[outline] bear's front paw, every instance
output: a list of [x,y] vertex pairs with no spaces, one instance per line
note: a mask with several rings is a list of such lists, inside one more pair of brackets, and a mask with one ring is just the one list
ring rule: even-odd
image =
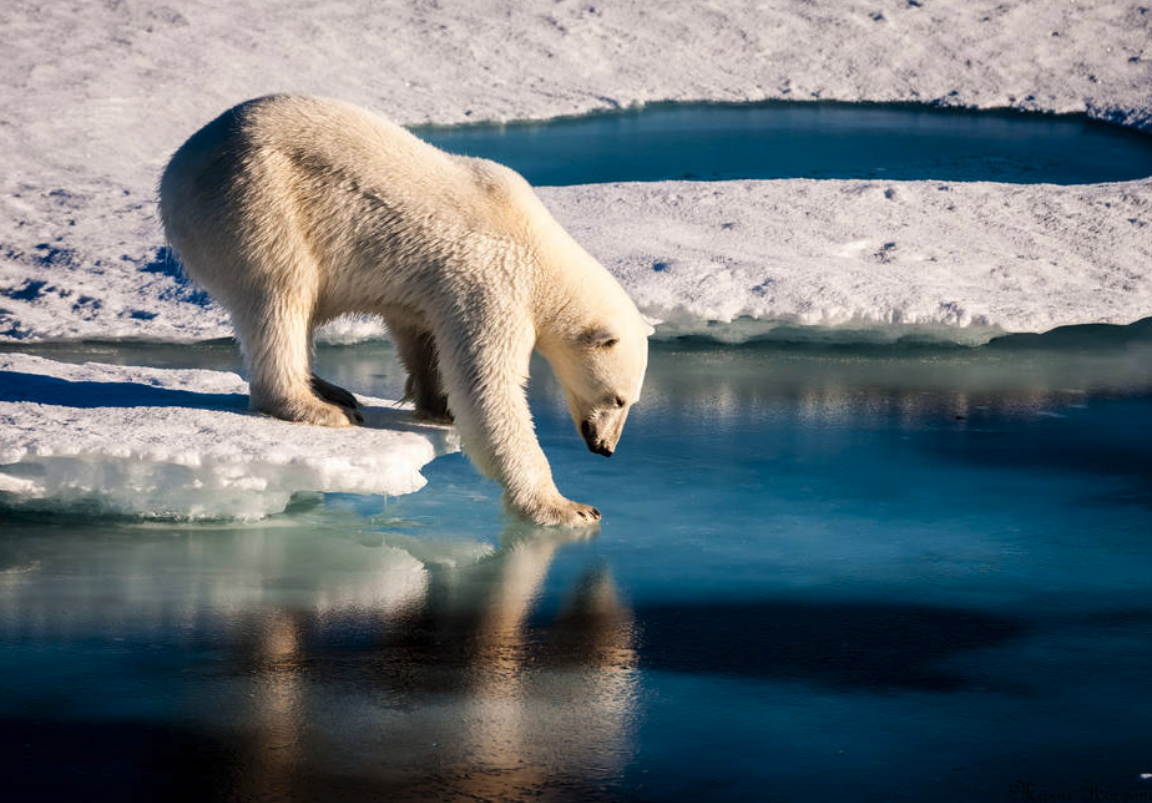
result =
[[598,524],[602,515],[596,508],[575,502],[558,495],[552,499],[527,505],[522,508],[512,504],[513,509],[520,515],[538,525],[572,527],[588,527]]

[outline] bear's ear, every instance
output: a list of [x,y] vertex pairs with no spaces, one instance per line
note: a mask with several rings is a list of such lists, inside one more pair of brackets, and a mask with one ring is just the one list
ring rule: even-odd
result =
[[642,314],[641,317],[645,330],[645,337],[651,337],[655,332],[655,324],[660,323],[659,319]]
[[608,348],[615,345],[619,339],[616,334],[606,327],[600,326],[595,326],[587,329],[579,335],[579,343],[583,346],[590,348]]

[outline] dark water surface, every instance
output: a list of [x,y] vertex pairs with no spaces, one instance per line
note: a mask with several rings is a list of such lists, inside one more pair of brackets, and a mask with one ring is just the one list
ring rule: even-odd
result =
[[[290,511],[259,524],[170,524],[0,513],[0,752],[6,800],[801,800],[952,801],[1124,799],[1084,794],[1152,795],[1152,676],[1152,374],[1152,342],[1121,345],[965,349],[753,346],[664,343],[655,346],[646,389],[613,459],[590,455],[580,443],[546,368],[537,367],[531,390],[541,438],[563,491],[606,512],[597,537],[527,528],[501,518],[498,492],[457,455],[433,462],[424,491],[396,499],[299,496]],[[234,369],[233,346],[31,346],[46,357]],[[389,346],[320,349],[321,375],[362,392],[396,394],[402,378]]]
[[1048,115],[1001,110],[977,111],[914,105],[774,102],[751,104],[653,104],[644,108],[533,123],[417,128],[415,133],[449,151],[492,159],[517,169],[534,185],[560,185],[628,181],[810,178],[977,181],[1020,183],[1083,184],[1137,179],[1152,176],[1152,137],[1080,115]]

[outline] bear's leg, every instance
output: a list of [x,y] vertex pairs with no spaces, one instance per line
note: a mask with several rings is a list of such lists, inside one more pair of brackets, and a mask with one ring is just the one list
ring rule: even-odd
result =
[[302,294],[285,291],[276,297],[256,300],[243,315],[233,315],[236,331],[249,367],[250,407],[284,420],[336,427],[345,427],[363,420],[355,410],[325,401],[314,392],[310,366],[311,314],[312,306]]
[[434,337],[430,332],[416,326],[403,324],[390,319],[388,323],[390,335],[397,348],[401,360],[408,374],[405,390],[405,399],[414,403],[416,417],[425,420],[452,423],[452,416],[449,410],[447,396],[442,386]]
[[448,393],[448,401],[469,458],[480,472],[499,481],[505,487],[505,507],[535,524],[583,527],[595,524],[602,516],[596,508],[565,498],[555,486],[549,465],[536,437],[524,387],[528,374],[528,365],[535,338],[534,331],[502,333],[509,339],[493,343],[455,342],[449,337],[442,337],[437,341],[444,346],[438,349],[441,371]]

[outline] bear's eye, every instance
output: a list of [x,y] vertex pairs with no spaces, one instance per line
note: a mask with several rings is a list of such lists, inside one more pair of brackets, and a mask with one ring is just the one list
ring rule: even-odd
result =
[[625,406],[625,400],[619,396],[614,397],[614,403],[616,407],[620,408]]

